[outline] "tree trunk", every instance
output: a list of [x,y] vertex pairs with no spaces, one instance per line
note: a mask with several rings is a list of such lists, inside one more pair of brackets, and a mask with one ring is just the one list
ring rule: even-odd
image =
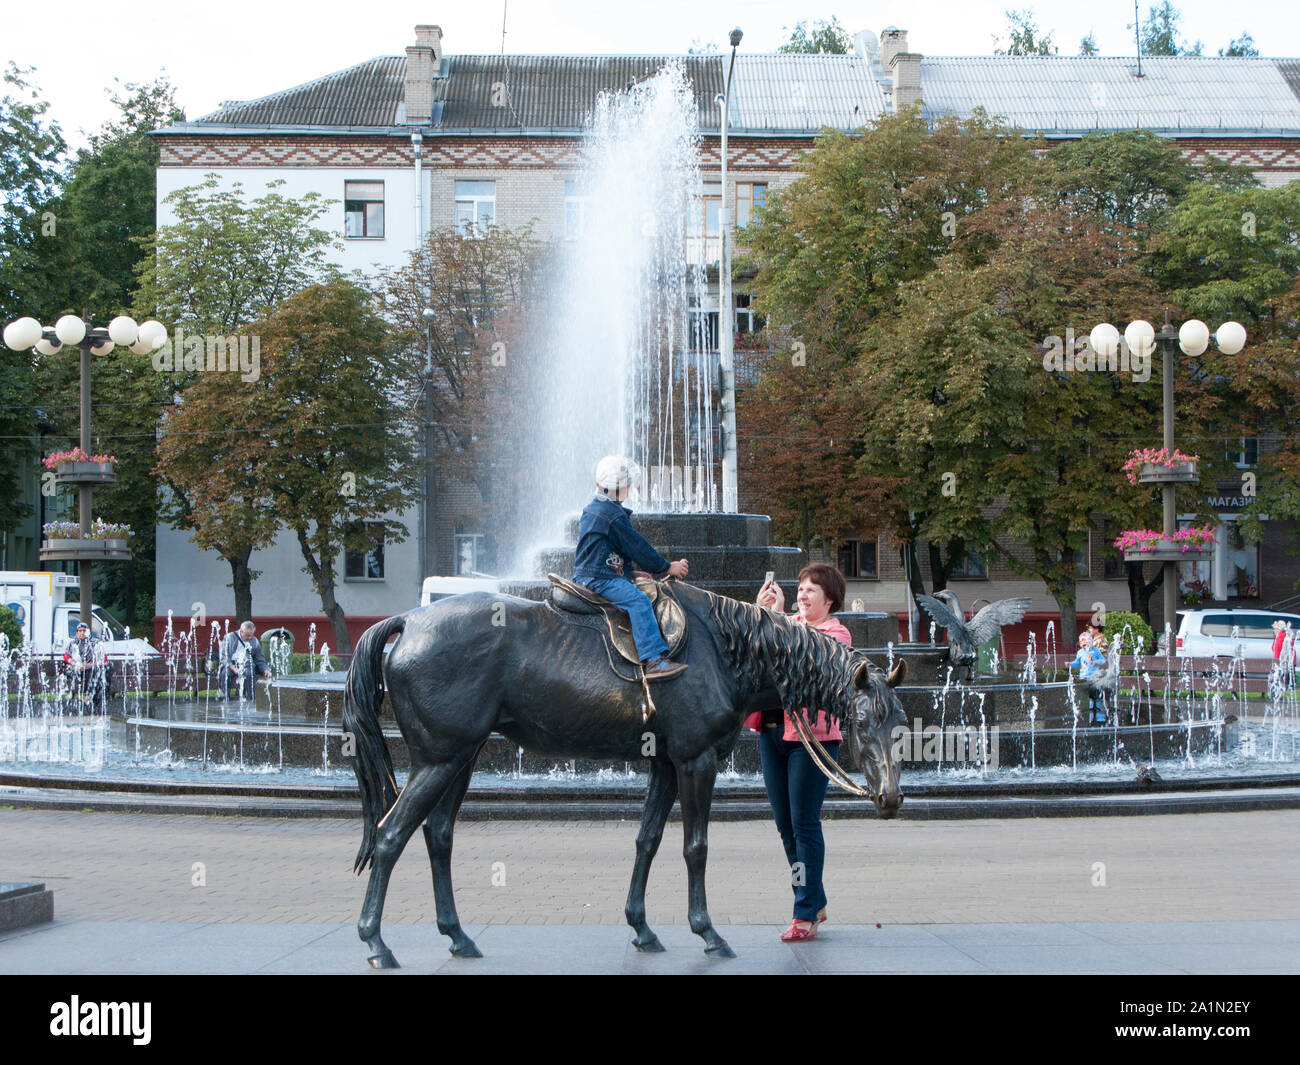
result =
[[227,557],[232,573],[232,588],[234,592],[236,622],[241,623],[252,618],[251,593],[251,571],[248,565],[252,551],[250,547],[234,557]]
[[[946,588],[949,567],[944,564],[940,548],[937,543],[931,541],[927,543],[931,574],[931,582],[932,594]],[[950,563],[952,558],[950,553]]]
[[908,575],[908,581],[910,589],[914,597],[920,594],[925,594],[925,589],[920,575],[919,554],[915,541],[903,543],[902,550],[905,571]]
[[335,649],[340,653],[350,654],[353,650],[344,612],[337,602],[334,591],[335,585],[332,561],[327,560],[325,564],[318,562],[314,555],[305,529],[298,526],[295,530],[301,551],[321,600],[323,610],[331,625],[335,640]]
[[1158,566],[1155,578],[1149,583],[1145,582],[1143,575],[1143,562],[1125,562],[1125,566],[1129,590],[1131,609],[1151,625],[1150,603],[1154,594],[1163,584],[1164,566]]
[[1054,596],[1058,604],[1059,610],[1061,636],[1058,644],[1059,652],[1067,654],[1074,649],[1078,636],[1077,601],[1076,585],[1072,581],[1068,586],[1068,591],[1064,588]]
[[124,576],[124,611],[126,618],[126,622],[134,630],[138,629],[136,614],[136,561],[133,557],[126,565]]

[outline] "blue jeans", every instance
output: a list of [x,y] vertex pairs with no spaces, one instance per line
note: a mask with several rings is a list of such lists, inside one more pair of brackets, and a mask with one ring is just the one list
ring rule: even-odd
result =
[[668,656],[668,647],[662,636],[649,599],[630,580],[622,579],[579,578],[576,582],[589,588],[626,611],[630,617],[633,636],[639,658],[644,662]]
[[[818,911],[828,904],[822,881],[825,855],[825,847],[820,815],[829,781],[814,764],[801,742],[783,740],[781,727],[760,729],[760,756],[766,791],[792,872],[791,877],[794,894],[793,916],[799,920],[816,922]],[[838,752],[839,742],[822,742],[833,759]]]

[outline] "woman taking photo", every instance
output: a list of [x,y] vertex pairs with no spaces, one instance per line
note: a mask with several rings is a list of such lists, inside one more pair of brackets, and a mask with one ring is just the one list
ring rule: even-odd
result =
[[[759,748],[765,787],[790,866],[794,898],[793,920],[780,938],[787,943],[816,939],[818,924],[826,920],[826,898],[822,881],[825,852],[820,816],[828,782],[799,739],[791,716],[781,708],[750,716],[745,724],[760,731]],[[797,595],[798,611],[790,619],[810,626],[848,646],[852,643],[849,631],[831,615],[842,608],[846,581],[836,568],[817,562],[801,570]],[[842,737],[838,724],[819,709],[812,733],[834,759]],[[784,610],[784,594],[773,580],[765,584],[757,596],[757,604],[778,613]]]

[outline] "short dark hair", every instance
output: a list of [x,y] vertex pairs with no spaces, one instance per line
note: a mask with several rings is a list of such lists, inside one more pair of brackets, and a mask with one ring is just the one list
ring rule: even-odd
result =
[[800,583],[807,579],[821,588],[829,601],[831,614],[842,610],[846,590],[846,582],[841,572],[836,568],[824,563],[812,563],[802,569],[797,577]]

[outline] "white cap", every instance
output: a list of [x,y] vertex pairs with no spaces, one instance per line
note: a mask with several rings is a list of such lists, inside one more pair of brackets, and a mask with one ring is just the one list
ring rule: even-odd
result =
[[631,484],[639,471],[635,463],[621,455],[607,455],[595,465],[595,481],[597,486],[605,491],[614,492]]

